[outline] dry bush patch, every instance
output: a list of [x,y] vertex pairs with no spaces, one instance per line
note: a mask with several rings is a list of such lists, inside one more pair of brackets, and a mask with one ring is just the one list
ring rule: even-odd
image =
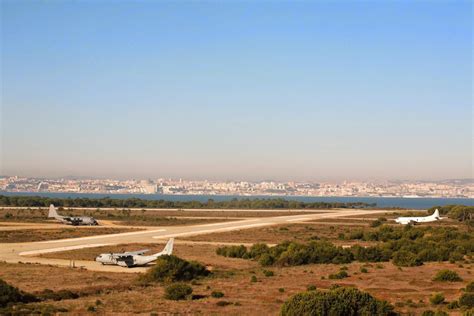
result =
[[[35,265],[18,265],[4,264],[0,265],[0,277],[23,290],[38,291],[48,287],[54,290],[64,289],[89,289],[93,286],[112,287],[116,284],[131,284],[131,290],[117,290],[97,295],[86,296],[75,300],[47,303],[67,308],[74,314],[85,313],[88,306],[100,299],[103,303],[97,308],[98,312],[107,314],[140,312],[144,313],[157,312],[187,314],[219,314],[224,312],[231,315],[274,315],[278,313],[283,301],[292,295],[305,290],[308,284],[313,284],[319,289],[328,289],[333,285],[354,286],[369,293],[378,298],[387,300],[393,304],[411,300],[417,304],[410,306],[397,307],[397,311],[410,312],[418,314],[429,307],[429,296],[435,292],[442,292],[448,302],[458,298],[467,281],[452,283],[435,282],[431,280],[440,269],[449,269],[455,271],[465,280],[472,280],[471,269],[473,264],[465,264],[462,268],[457,265],[448,263],[430,263],[417,267],[399,269],[390,263],[382,263],[384,269],[369,268],[370,273],[360,274],[361,263],[357,262],[345,265],[350,276],[341,280],[327,280],[328,275],[339,271],[341,266],[332,264],[310,265],[283,268],[279,267],[271,268],[276,274],[272,277],[264,277],[264,271],[254,261],[226,258],[215,255],[215,247],[206,245],[188,245],[176,244],[176,255],[187,260],[195,260],[213,268],[214,276],[203,279],[192,285],[194,294],[207,296],[199,300],[179,302],[165,300],[163,288],[159,285],[141,288],[134,285],[136,274],[118,273],[101,273],[77,269],[60,268]],[[225,293],[225,299],[233,304],[224,307],[216,306],[217,299],[210,295],[216,289]],[[154,245],[154,249],[145,244],[125,246],[131,250],[144,247],[161,251],[163,244]],[[259,282],[248,282],[254,274]],[[421,299],[427,306],[417,305]],[[279,288],[285,288],[285,292],[280,292]]]

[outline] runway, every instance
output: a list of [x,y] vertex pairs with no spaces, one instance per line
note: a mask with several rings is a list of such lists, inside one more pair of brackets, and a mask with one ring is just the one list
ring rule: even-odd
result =
[[[288,223],[294,223],[327,218],[334,218],[357,215],[361,215],[381,213],[386,213],[386,210],[327,210],[323,213],[269,217],[265,217],[218,223],[184,226],[158,227],[150,228],[146,230],[105,235],[101,235],[48,241],[19,243],[4,243],[0,244],[0,260],[12,263],[19,263],[17,262],[29,263],[48,264],[62,266],[71,266],[72,262],[68,260],[33,257],[43,253],[47,253],[78,249],[104,246],[109,245],[140,243],[163,243],[169,238],[174,237],[178,238],[218,232],[230,231],[262,227]],[[117,266],[104,266],[96,262],[90,261],[75,261],[74,266],[96,271],[127,272],[143,272],[147,268],[134,268],[130,269]]]

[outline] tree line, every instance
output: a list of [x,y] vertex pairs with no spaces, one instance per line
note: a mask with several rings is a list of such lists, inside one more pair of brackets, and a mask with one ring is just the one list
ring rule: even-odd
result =
[[210,199],[204,202],[198,201],[173,201],[161,199],[162,200],[150,200],[135,198],[120,199],[107,197],[103,198],[57,198],[34,196],[10,196],[0,195],[0,206],[25,207],[47,207],[51,204],[60,207],[77,207],[100,208],[153,208],[176,209],[320,209],[343,208],[368,208],[375,207],[376,203],[348,202],[350,203],[332,202],[305,202],[290,200],[286,200],[281,198],[267,199],[239,199],[235,198],[227,201],[217,201]]

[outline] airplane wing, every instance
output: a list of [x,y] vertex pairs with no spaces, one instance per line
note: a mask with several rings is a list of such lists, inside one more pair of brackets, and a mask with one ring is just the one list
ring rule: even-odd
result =
[[112,253],[113,256],[118,259],[121,258],[132,257],[134,255],[142,255],[147,252],[149,251],[149,249],[146,249],[142,250],[129,252],[117,253]]
[[150,250],[148,249],[143,249],[145,250],[141,250],[132,252],[125,252],[121,255],[142,255]]

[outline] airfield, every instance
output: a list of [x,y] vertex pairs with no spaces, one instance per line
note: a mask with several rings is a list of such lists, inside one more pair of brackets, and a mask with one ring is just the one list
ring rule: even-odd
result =
[[[213,233],[234,231],[288,223],[294,223],[322,219],[338,218],[348,216],[382,213],[387,211],[367,210],[351,210],[335,211],[331,210],[299,215],[287,215],[236,220],[208,224],[170,227],[137,227],[138,231],[73,238],[35,242],[13,243],[0,243],[0,259],[6,262],[13,263],[23,262],[27,263],[50,264],[61,266],[74,266],[96,271],[127,272],[142,272],[148,268],[138,267],[129,270],[118,266],[103,265],[97,262],[83,261],[72,262],[68,260],[39,258],[37,256],[42,254],[82,249],[117,245],[122,244],[152,243],[163,242],[172,237],[177,239],[181,238]],[[47,224],[31,224],[25,225],[8,225],[0,227],[0,231],[4,229],[9,230],[25,230],[39,228],[47,228]],[[128,228],[117,224],[108,224],[115,228],[121,227]],[[84,229],[84,227],[76,227],[76,229]],[[63,224],[52,224],[56,226]]]
[[[44,302],[43,304],[66,309],[71,315],[96,314],[126,315],[138,311],[143,315],[164,314],[185,314],[276,315],[285,299],[313,285],[320,289],[327,289],[334,285],[354,286],[395,305],[399,312],[418,314],[427,309],[433,309],[428,300],[432,292],[443,292],[448,301],[457,298],[467,282],[440,284],[431,280],[439,269],[449,269],[455,271],[466,281],[472,280],[472,262],[462,264],[445,262],[427,263],[421,266],[399,268],[388,262],[367,264],[356,262],[344,265],[350,276],[341,280],[331,280],[327,276],[340,270],[341,264],[315,264],[287,267],[268,267],[275,275],[271,277],[265,276],[265,270],[255,261],[218,256],[215,249],[222,245],[250,245],[261,242],[273,245],[286,240],[303,242],[321,237],[343,247],[353,245],[355,241],[339,240],[338,235],[360,229],[371,231],[371,222],[380,217],[388,218],[387,225],[399,226],[392,220],[397,216],[393,210],[341,209],[322,210],[146,210],[149,217],[167,217],[167,220],[145,222],[134,225],[130,222],[111,219],[97,219],[102,226],[90,227],[73,227],[42,219],[38,216],[18,221],[11,219],[0,222],[0,278],[25,291],[39,293],[46,289],[54,291],[68,290],[78,294],[79,298]],[[161,284],[144,287],[136,283],[138,274],[146,271],[149,267],[127,268],[100,264],[92,260],[100,253],[150,249],[150,253],[159,252],[170,237],[175,237],[175,256],[200,262],[213,272],[213,276],[192,283],[193,291],[200,299],[184,301],[170,301],[163,298],[164,290]],[[446,220],[432,225],[464,228],[454,221]],[[0,219],[8,212],[15,214],[15,209],[0,209]],[[210,295],[214,290],[223,292],[225,297],[215,298]],[[25,242],[11,242],[19,233]],[[254,275],[258,281],[250,282]],[[368,273],[360,273],[363,267]]]

